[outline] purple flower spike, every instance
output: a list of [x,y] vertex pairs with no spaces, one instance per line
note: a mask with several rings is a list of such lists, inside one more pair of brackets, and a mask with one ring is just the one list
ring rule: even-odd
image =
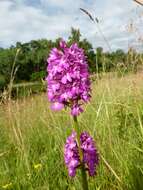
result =
[[[66,107],[64,106],[69,106],[71,109],[71,113],[73,116],[78,115],[83,111],[80,105],[89,101],[90,99],[90,90],[91,92],[90,85],[88,67],[85,55],[83,49],[79,48],[77,44],[72,44],[69,48],[66,43],[62,40],[59,45],[60,49],[54,48],[51,51],[48,60],[47,59],[48,65],[47,69],[48,75],[46,79],[47,81],[48,89],[47,87],[48,98],[52,105],[51,107],[55,107],[54,103],[56,103],[57,107],[57,103],[62,104],[62,108]],[[59,109],[53,109],[56,110],[61,110]]]
[[76,141],[76,133],[74,132],[67,138],[64,150],[64,154],[65,164],[66,164],[68,168],[69,176],[74,177],[76,174],[76,168],[78,167],[79,163],[79,156],[78,149]]
[[[89,135],[87,132],[83,132],[80,136],[81,149],[83,154],[83,159],[81,162],[83,162],[87,168],[90,176],[94,176],[96,173],[96,168],[99,163],[99,155],[97,152],[97,151],[94,140]],[[68,137],[65,146],[64,151],[64,155],[65,163],[67,166],[69,174],[69,176],[74,177],[76,174],[76,170],[80,165],[80,160],[79,155],[78,148],[76,140],[76,134],[74,131],[71,136]]]
[[99,153],[98,155],[94,140],[89,135],[87,132],[83,132],[80,137],[81,144],[81,148],[83,152],[83,161],[86,165],[87,163],[88,171],[90,176],[94,176],[96,173],[96,167],[99,163]]

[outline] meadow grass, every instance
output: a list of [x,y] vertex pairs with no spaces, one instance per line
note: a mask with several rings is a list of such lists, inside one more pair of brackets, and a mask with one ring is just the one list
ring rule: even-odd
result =
[[[0,189],[23,190],[81,190],[79,172],[73,180],[69,178],[64,164],[63,153],[63,149],[66,138],[71,132],[73,122],[68,110],[56,113],[51,111],[47,100],[46,93],[8,102],[0,107]],[[93,178],[89,178],[89,190],[143,190],[143,145],[143,95],[142,74],[136,75],[129,75],[122,78],[112,77],[103,77],[102,79],[94,81],[92,85],[92,100],[85,108],[85,112],[79,118],[80,126],[82,131],[87,130],[94,138],[100,154],[100,164],[97,171],[97,176]]]

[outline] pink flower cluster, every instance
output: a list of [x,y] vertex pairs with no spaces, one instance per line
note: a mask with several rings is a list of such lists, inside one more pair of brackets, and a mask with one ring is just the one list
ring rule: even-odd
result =
[[[94,140],[89,135],[87,132],[82,132],[80,136],[81,149],[83,154],[83,159],[82,161],[86,166],[88,170],[90,176],[94,176],[96,173],[96,168],[99,163],[99,154],[97,153],[97,149],[96,149]],[[79,165],[80,167],[80,160],[79,155],[78,148],[76,140],[76,134],[74,131],[67,139],[65,146],[64,153],[65,164],[67,165],[69,174],[72,178],[73,177],[76,175],[76,170]]]
[[64,150],[64,154],[65,164],[66,164],[68,168],[69,176],[74,177],[76,173],[76,168],[79,166],[80,162],[79,156],[77,143],[76,140],[76,133],[74,132],[67,138]]
[[83,49],[79,48],[77,44],[73,44],[69,47],[67,47],[67,44],[63,41],[60,42],[60,47],[59,49],[55,48],[52,49],[48,59],[48,65],[47,69],[48,75],[46,79],[47,80],[48,90],[48,98],[51,103],[51,108],[54,110],[60,110],[64,108],[65,106],[69,106],[71,109],[71,113],[74,117],[75,116],[79,115],[83,110],[81,106],[83,103],[89,101],[90,97],[90,85],[88,67],[85,55]]
[[96,149],[94,140],[89,135],[87,132],[83,132],[80,137],[81,144],[81,148],[83,152],[83,162],[87,165],[89,174],[90,176],[94,176],[96,173],[96,167],[99,163],[99,156],[97,152],[97,149]]

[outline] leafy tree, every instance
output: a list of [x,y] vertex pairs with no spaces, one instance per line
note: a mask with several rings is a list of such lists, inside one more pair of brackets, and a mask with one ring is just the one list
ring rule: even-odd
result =
[[80,30],[78,29],[71,28],[71,34],[68,39],[68,44],[71,45],[72,43],[76,43],[79,44],[80,38],[81,37]]

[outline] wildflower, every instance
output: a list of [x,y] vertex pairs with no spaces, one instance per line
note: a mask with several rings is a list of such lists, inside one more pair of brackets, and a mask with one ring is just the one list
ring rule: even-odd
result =
[[79,160],[78,147],[76,141],[76,133],[74,132],[67,138],[66,143],[64,149],[64,154],[65,164],[66,164],[68,168],[69,176],[74,177],[76,173],[76,168],[77,168],[79,164]]
[[90,176],[94,176],[96,173],[96,168],[99,163],[99,156],[97,152],[94,140],[90,137],[88,133],[86,132],[81,133],[80,138],[80,147],[82,151],[83,155],[83,160],[80,161],[79,154],[78,150],[79,150],[78,146],[77,145],[76,138],[76,134],[74,131],[67,139],[65,146],[64,153],[65,164],[67,165],[69,174],[72,177],[74,177],[76,173],[76,169],[80,166],[80,162],[84,163],[87,168],[88,172]]
[[34,169],[36,170],[40,170],[42,168],[42,164],[40,163],[38,164],[34,164]]
[[74,105],[72,108],[71,113],[73,116],[77,116],[78,115],[82,112],[83,112],[83,109],[78,105]]
[[80,136],[81,146],[81,148],[83,152],[83,162],[87,165],[88,171],[90,176],[94,176],[96,173],[96,168],[99,163],[99,156],[97,152],[97,149],[96,149],[94,140],[89,135],[87,132],[83,132]]
[[2,186],[3,189],[7,189],[11,188],[12,184],[13,183],[9,183],[7,184]]
[[60,49],[54,48],[52,49],[48,59],[48,61],[47,59],[48,65],[47,69],[48,75],[46,79],[47,80],[48,88],[47,87],[48,98],[51,103],[51,108],[54,110],[60,110],[64,108],[65,106],[69,106],[71,109],[71,114],[75,116],[75,115],[79,115],[83,110],[81,106],[84,102],[88,102],[90,98],[90,85],[88,67],[85,55],[83,49],[79,48],[77,44],[73,44],[69,47],[67,47],[67,45],[64,41],[60,41]]

